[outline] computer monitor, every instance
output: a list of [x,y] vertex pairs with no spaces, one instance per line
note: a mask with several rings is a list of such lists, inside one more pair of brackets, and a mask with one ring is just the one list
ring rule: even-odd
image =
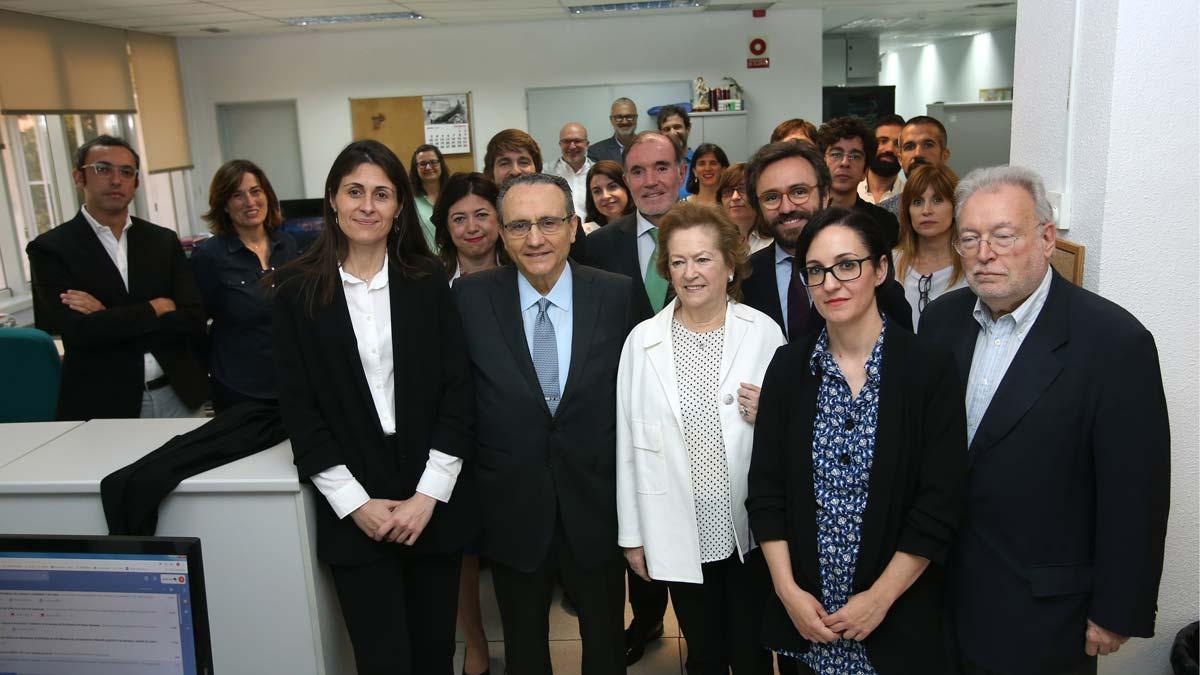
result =
[[280,205],[283,222],[280,230],[288,233],[296,240],[300,251],[304,251],[316,240],[324,226],[323,212],[324,206],[324,200],[320,199],[281,200]]
[[213,673],[199,538],[80,536],[0,536],[0,673],[98,675],[209,675]]

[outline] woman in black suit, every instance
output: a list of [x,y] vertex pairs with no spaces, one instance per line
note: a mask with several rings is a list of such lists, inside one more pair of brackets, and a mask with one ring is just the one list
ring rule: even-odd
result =
[[401,163],[389,149],[374,140],[349,144],[335,160],[326,182],[325,227],[312,249],[279,272],[274,310],[275,348],[281,409],[301,477],[309,478],[325,497],[317,509],[318,555],[330,565],[360,674],[389,673],[452,674],[457,587],[462,546],[474,536],[474,494],[461,467],[474,448],[474,395],[461,324],[441,266],[432,259],[423,237],[410,186]]
[[819,334],[779,349],[763,381],[750,473],[747,504],[753,533],[762,545],[775,593],[768,600],[763,625],[764,646],[800,660],[800,672],[891,675],[953,672],[950,624],[942,609],[943,566],[961,515],[966,472],[965,415],[961,389],[951,355],[932,352],[882,315],[876,303],[876,288],[887,279],[887,249],[869,216],[831,208],[812,219],[799,239],[797,252],[804,265],[800,273],[826,326]]

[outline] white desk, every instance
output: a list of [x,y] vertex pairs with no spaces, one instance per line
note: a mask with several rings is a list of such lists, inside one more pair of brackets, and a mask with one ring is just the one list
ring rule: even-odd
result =
[[[353,660],[328,572],[316,563],[312,492],[298,482],[288,442],[186,480],[160,506],[157,535],[201,538],[215,673],[314,675],[354,673]],[[204,424],[204,419],[166,420],[94,420],[65,432],[5,464],[0,458],[0,531],[16,534],[108,534],[98,491],[101,478],[147,454],[173,437]]]
[[39,422],[0,424],[0,467],[5,466],[31,452],[82,424],[77,421],[66,421],[62,422]]

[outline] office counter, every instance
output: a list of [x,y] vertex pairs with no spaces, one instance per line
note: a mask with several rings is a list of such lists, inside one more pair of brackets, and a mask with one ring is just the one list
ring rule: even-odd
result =
[[[185,480],[161,503],[157,534],[163,536],[195,536],[201,539],[215,672],[221,674],[339,675],[354,672],[352,655],[328,571],[316,563],[313,489],[299,484],[288,441],[267,450]],[[100,498],[100,481],[106,475],[133,462],[172,438],[204,424],[204,419],[96,420],[67,427],[26,424],[0,426],[0,532],[15,534],[108,534]]]

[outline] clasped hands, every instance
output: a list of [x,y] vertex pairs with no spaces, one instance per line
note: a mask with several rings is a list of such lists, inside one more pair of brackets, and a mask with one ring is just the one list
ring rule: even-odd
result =
[[806,640],[816,643],[830,643],[840,639],[862,641],[876,629],[886,615],[892,603],[879,591],[872,589],[853,595],[843,607],[834,613],[828,613],[815,597],[797,586],[793,586],[780,597],[796,629]]
[[418,492],[406,500],[370,499],[350,514],[354,522],[366,535],[375,541],[384,541],[411,546],[416,542],[431,518],[436,502],[432,497]]

